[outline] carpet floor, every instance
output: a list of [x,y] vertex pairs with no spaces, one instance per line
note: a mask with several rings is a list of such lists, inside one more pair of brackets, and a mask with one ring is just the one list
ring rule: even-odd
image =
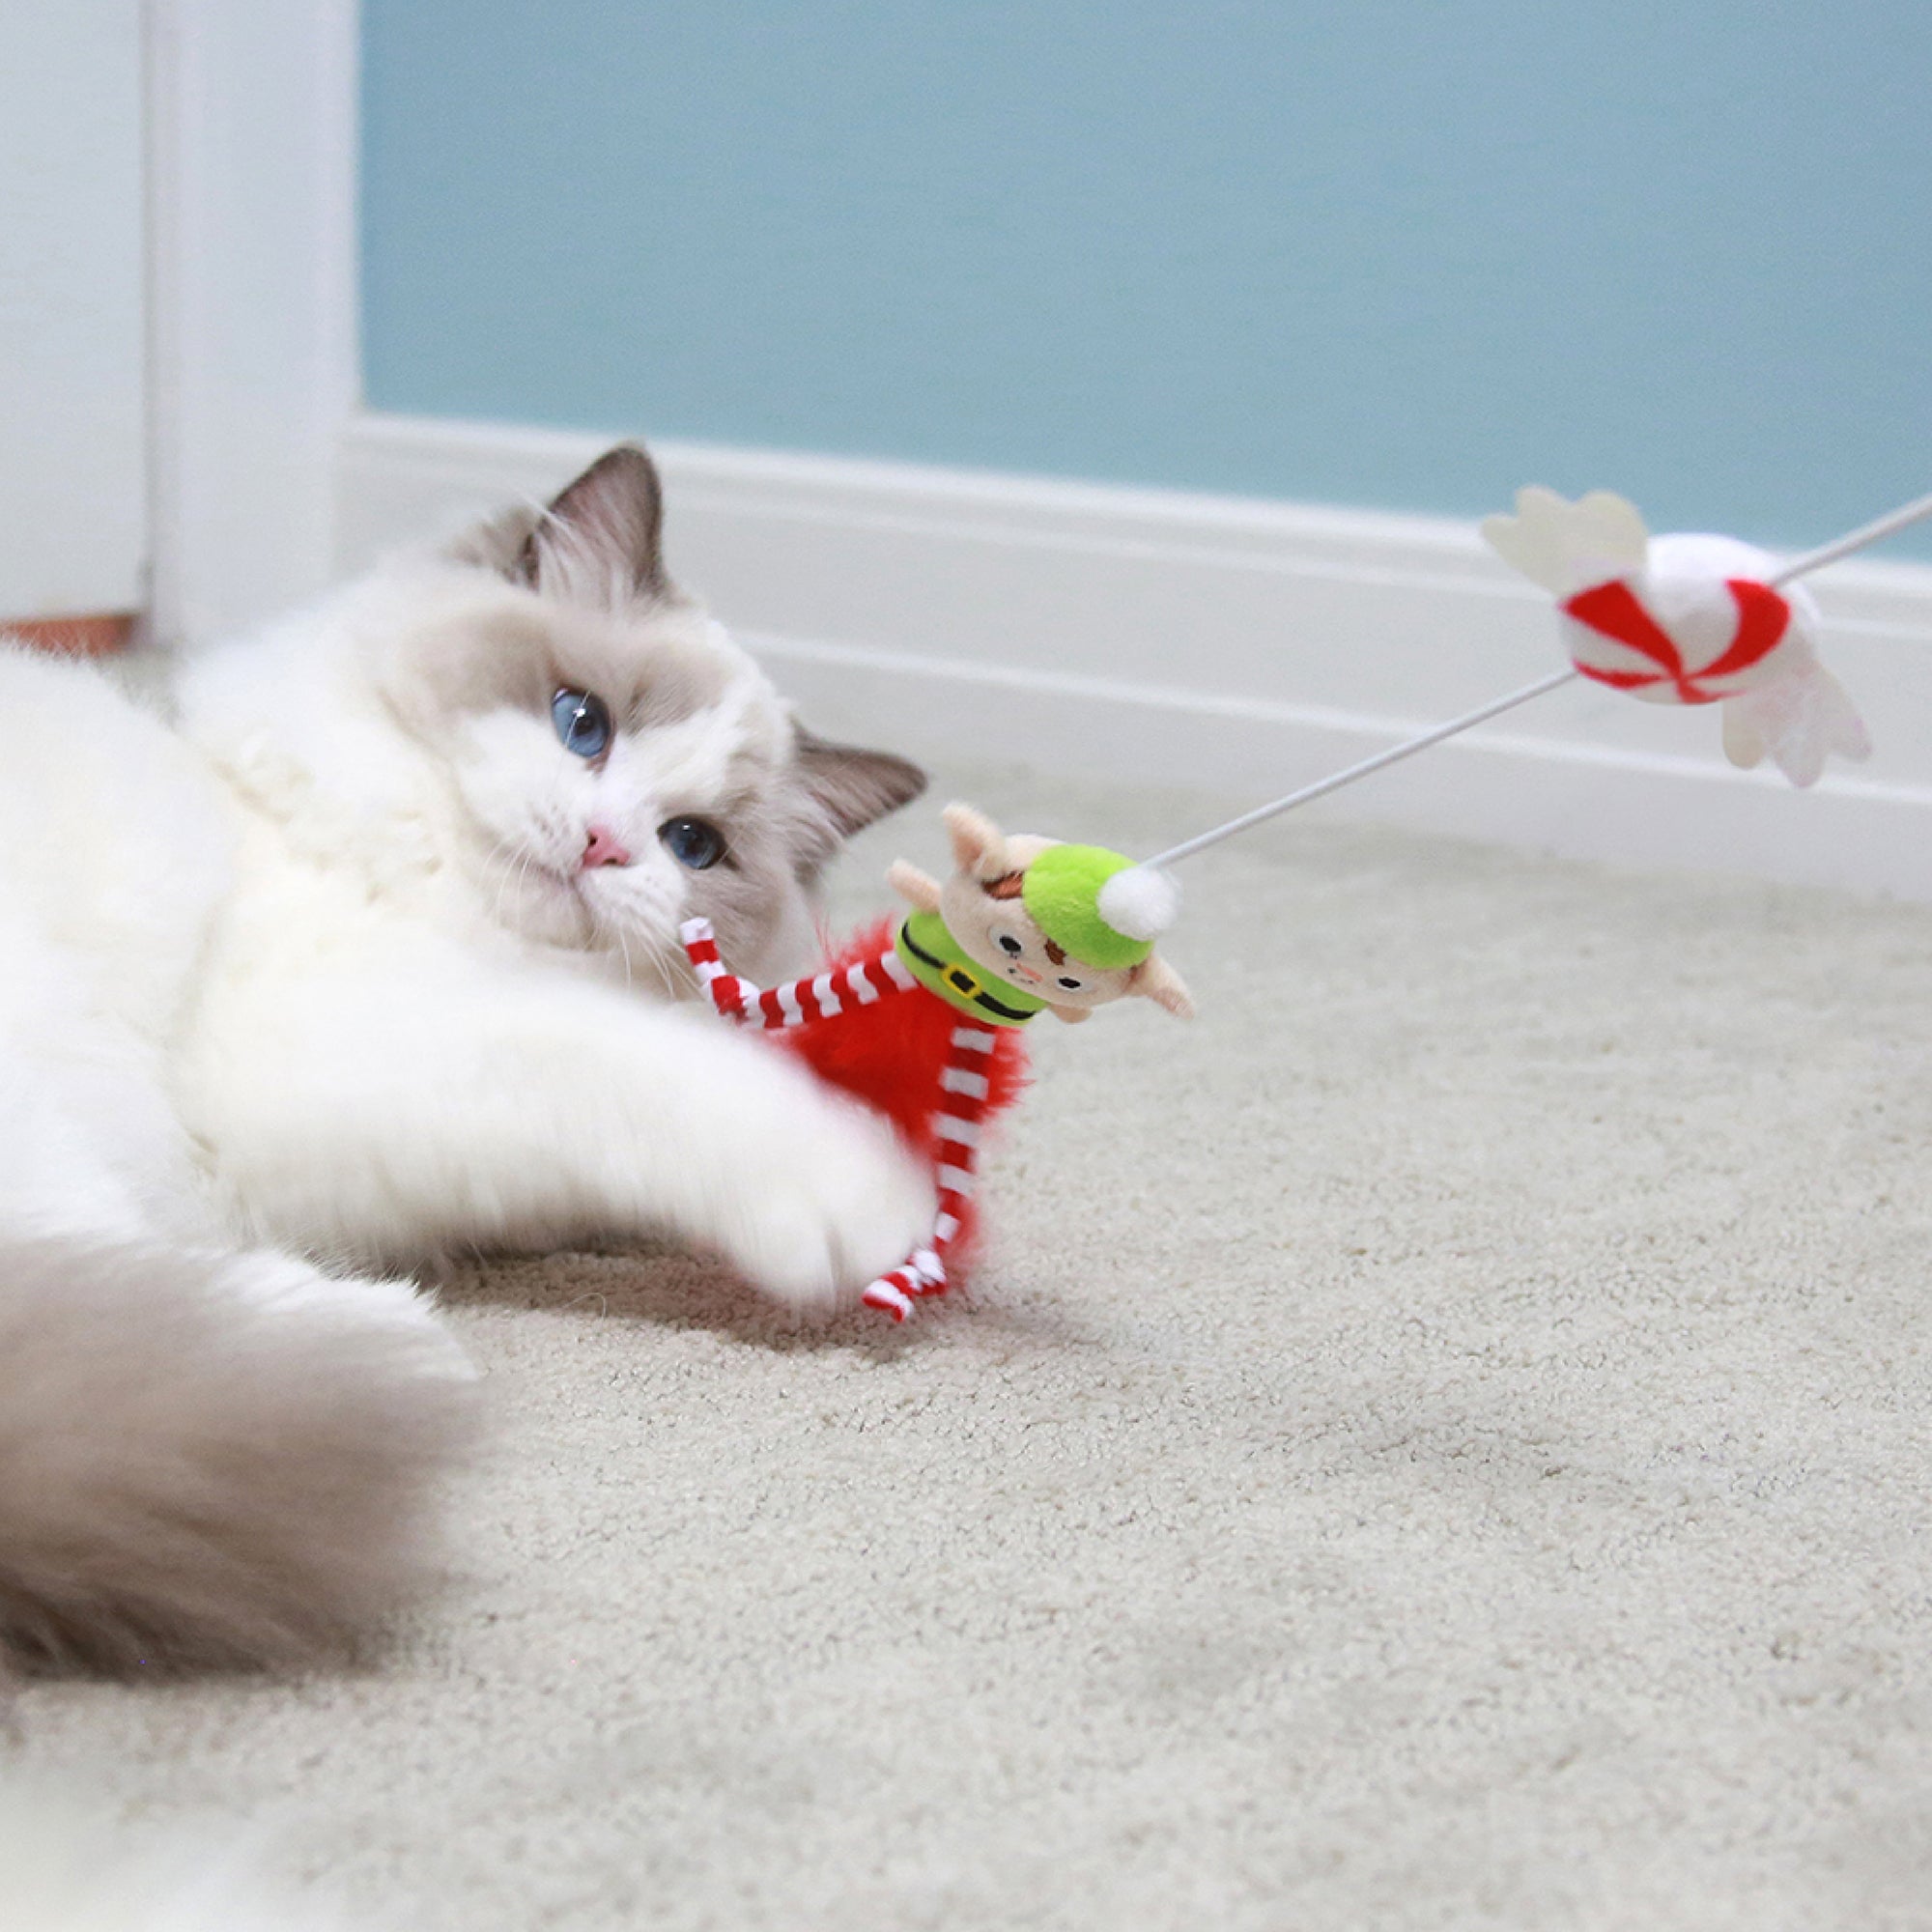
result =
[[[1191,1028],[1138,1004],[1037,1037],[1037,1085],[990,1160],[989,1248],[972,1290],[896,1328],[868,1314],[802,1332],[710,1267],[674,1255],[569,1255],[478,1266],[446,1291],[451,1319],[485,1368],[497,1427],[486,1472],[456,1496],[458,1572],[366,1671],[288,1685],[35,1686],[18,1700],[14,1762],[98,1799],[135,1840],[185,1820],[243,1820],[285,1885],[402,1931],[1139,1928],[1853,1928],[1932,1926],[1932,911],[1731,881],[1631,874],[1304,820],[1286,822],[1196,862],[1174,954],[1202,1005]],[[978,773],[970,789],[1010,820],[1147,850],[1208,822],[1217,806]],[[885,908],[879,867],[896,850],[939,864],[936,820],[923,810],[867,837],[839,876],[840,922]]]

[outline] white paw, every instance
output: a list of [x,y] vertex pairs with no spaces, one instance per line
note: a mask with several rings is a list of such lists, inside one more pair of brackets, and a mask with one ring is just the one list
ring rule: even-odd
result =
[[928,1167],[907,1150],[886,1121],[839,1096],[826,1094],[768,1159],[747,1163],[724,1244],[733,1263],[762,1290],[796,1306],[825,1310],[855,1299],[870,1281],[930,1239],[937,1199]]

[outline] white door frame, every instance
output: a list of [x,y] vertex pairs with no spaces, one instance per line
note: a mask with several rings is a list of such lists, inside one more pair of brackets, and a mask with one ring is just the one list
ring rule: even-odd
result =
[[356,250],[358,0],[146,0],[149,425],[152,629],[162,643],[188,643],[260,620],[319,589],[331,575],[333,451],[359,399]]

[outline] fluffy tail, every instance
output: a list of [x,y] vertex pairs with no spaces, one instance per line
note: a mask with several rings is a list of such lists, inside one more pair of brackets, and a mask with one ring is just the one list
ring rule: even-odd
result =
[[436,1482],[470,1436],[474,1373],[421,1301],[401,1284],[333,1279],[274,1252],[229,1254],[48,1236],[0,1242],[0,1644],[28,1664],[140,1675],[232,1667],[290,1667],[344,1655],[434,1562]]

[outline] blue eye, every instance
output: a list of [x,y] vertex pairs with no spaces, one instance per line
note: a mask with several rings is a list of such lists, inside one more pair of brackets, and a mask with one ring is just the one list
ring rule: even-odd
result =
[[659,838],[678,863],[693,870],[708,869],[724,857],[726,849],[725,840],[716,827],[701,819],[691,817],[677,817],[666,822],[659,830]]
[[612,733],[609,709],[600,698],[586,692],[565,689],[554,694],[551,703],[553,723],[559,740],[568,751],[588,760],[597,757],[608,748]]

